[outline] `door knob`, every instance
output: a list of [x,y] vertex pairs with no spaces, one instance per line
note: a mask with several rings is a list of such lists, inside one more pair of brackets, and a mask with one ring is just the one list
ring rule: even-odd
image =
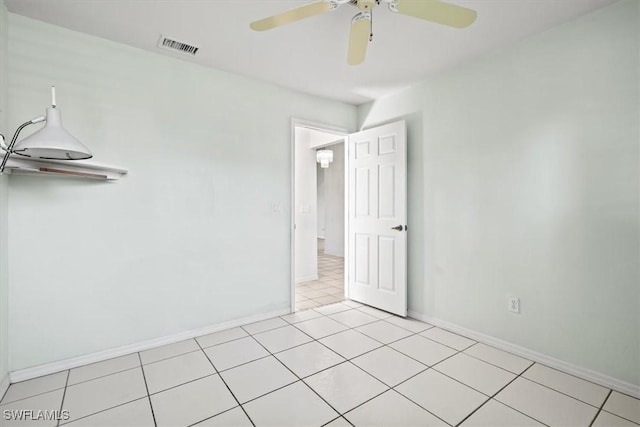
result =
[[399,226],[391,227],[391,229],[399,231],[402,231],[404,227],[402,226],[404,225],[397,225]]

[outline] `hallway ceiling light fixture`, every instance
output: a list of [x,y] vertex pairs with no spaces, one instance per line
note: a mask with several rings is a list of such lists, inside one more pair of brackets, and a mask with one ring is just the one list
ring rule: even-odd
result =
[[[46,109],[46,118],[41,116],[24,123],[18,127],[9,145],[5,145],[4,136],[0,135],[0,146],[5,152],[0,168],[0,173],[4,172],[5,167],[9,157],[12,154],[38,159],[65,160],[81,160],[93,157],[91,151],[62,127],[60,110],[56,108],[55,87],[52,87],[52,105]],[[45,126],[31,135],[15,144],[21,130],[27,126],[41,122],[46,122]]]
[[318,150],[316,155],[316,159],[318,163],[320,163],[321,168],[328,168],[330,163],[333,161],[333,151],[331,150],[324,149],[322,150]]

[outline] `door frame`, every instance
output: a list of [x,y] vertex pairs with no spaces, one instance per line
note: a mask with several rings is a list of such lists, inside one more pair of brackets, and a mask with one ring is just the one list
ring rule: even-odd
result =
[[[291,179],[290,198],[291,202],[290,209],[290,313],[295,313],[295,223],[296,205],[295,192],[296,152],[295,127],[303,127],[334,134],[338,137],[345,137],[345,163],[345,238],[348,236],[349,223],[348,220],[348,205],[346,205],[348,198],[348,136],[355,131],[341,127],[296,117],[291,117],[290,141],[291,151],[290,163],[291,167],[290,175]],[[347,280],[347,269],[345,269],[344,277],[345,283],[345,296],[348,297]],[[345,240],[345,264],[347,263],[348,251],[347,241]]]

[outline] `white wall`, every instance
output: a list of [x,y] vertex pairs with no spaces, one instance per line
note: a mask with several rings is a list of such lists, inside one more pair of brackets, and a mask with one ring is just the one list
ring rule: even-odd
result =
[[333,162],[324,171],[325,211],[325,254],[344,257],[344,238],[345,230],[344,226],[345,216],[344,200],[345,156],[345,143],[338,143],[325,148],[333,150]]
[[[424,226],[424,285],[411,284],[411,309],[634,384],[640,385],[640,310],[639,119],[639,60],[638,1],[620,2],[529,39],[508,50],[475,60],[400,93],[359,109],[364,127],[415,112],[422,115]],[[516,316],[506,311],[507,295],[520,296],[522,313]]]
[[[8,357],[9,353],[8,344],[8,263],[7,242],[8,236],[7,232],[8,218],[8,177],[4,175],[0,175],[0,382],[4,379],[8,371]],[[0,131],[7,139],[11,139],[10,131],[7,127],[6,113],[7,102],[6,74],[7,68],[7,40],[8,36],[7,25],[7,19],[8,13],[3,0],[0,0]],[[3,392],[0,388],[0,400]]]
[[325,238],[325,197],[324,174],[324,170],[316,163],[317,181],[317,238]]
[[318,279],[317,258],[317,188],[316,151],[310,148],[311,135],[308,128],[296,127],[295,132],[295,255],[295,279],[296,283],[314,280]]
[[[113,184],[24,176],[11,177],[9,218],[10,350],[9,369],[15,370],[290,306],[291,116],[354,129],[356,122],[355,108],[99,39],[9,14],[9,127],[45,111],[51,83],[58,86],[58,102],[67,129],[93,150],[96,161],[129,167],[129,177]],[[273,213],[273,204],[281,203],[282,211]]]

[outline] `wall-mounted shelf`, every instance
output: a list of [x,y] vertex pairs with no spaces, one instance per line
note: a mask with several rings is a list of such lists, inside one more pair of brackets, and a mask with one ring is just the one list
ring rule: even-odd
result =
[[13,175],[52,175],[66,177],[101,180],[117,180],[129,173],[126,169],[94,163],[89,160],[76,160],[72,161],[50,160],[21,158],[16,155],[12,155],[8,161],[4,172]]

